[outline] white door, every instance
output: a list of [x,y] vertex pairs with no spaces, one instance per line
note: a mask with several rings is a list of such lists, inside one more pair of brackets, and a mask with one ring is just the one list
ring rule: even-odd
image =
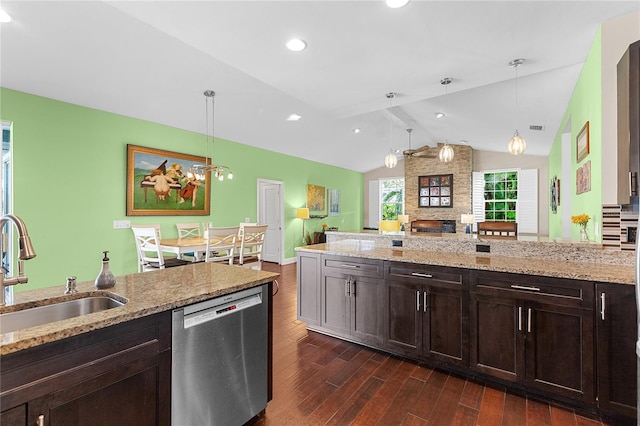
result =
[[284,207],[283,202],[283,182],[258,179],[258,223],[268,225],[265,241],[263,248],[263,260],[269,262],[281,263],[282,259],[283,235],[282,229],[283,211]]

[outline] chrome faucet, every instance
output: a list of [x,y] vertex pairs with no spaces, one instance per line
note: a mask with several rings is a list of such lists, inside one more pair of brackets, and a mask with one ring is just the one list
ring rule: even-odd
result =
[[6,287],[18,284],[23,284],[28,282],[28,277],[24,273],[24,260],[28,260],[34,258],[36,254],[31,242],[26,226],[21,218],[10,214],[0,217],[0,231],[8,221],[12,222],[16,227],[18,232],[19,252],[18,271],[18,275],[14,277],[5,277],[4,268],[0,268],[0,282],[1,286],[0,299],[0,306],[5,306],[5,287]]

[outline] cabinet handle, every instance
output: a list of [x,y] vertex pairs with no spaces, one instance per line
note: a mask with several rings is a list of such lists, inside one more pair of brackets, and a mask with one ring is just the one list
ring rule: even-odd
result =
[[605,307],[606,297],[604,292],[602,292],[600,298],[601,296],[601,319],[604,320],[605,320]]
[[420,273],[416,272],[412,272],[411,275],[413,276],[427,278],[431,278],[433,277],[432,274]]
[[345,297],[349,297],[349,291],[350,283],[350,279],[346,279],[345,282]]
[[44,426],[45,424],[45,416],[43,415],[39,415],[37,421],[37,426]]
[[427,292],[426,291],[422,294],[424,295],[423,306],[423,311],[426,312],[427,312],[428,306],[428,296],[429,296]]
[[341,267],[346,268],[357,268],[361,267],[359,265],[347,264],[342,264]]
[[416,310],[419,311],[420,311],[420,291],[417,291],[416,294]]
[[531,326],[532,312],[532,308],[528,308],[528,313],[527,328],[527,332],[530,333],[531,333]]
[[351,296],[355,297],[356,293],[356,282],[355,280],[351,280],[350,285],[350,290]]
[[522,331],[522,308],[520,305],[518,308],[518,330],[521,331]]
[[540,288],[531,286],[513,285],[509,286],[513,289],[525,290],[536,291],[540,291]]

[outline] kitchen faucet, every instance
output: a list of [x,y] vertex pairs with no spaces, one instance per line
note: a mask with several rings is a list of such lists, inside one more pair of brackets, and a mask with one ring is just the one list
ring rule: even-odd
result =
[[5,287],[18,284],[23,284],[28,282],[28,277],[24,273],[24,260],[28,260],[34,258],[36,254],[31,242],[26,226],[22,219],[14,215],[9,214],[0,217],[0,231],[8,221],[12,222],[16,227],[18,232],[19,252],[18,271],[18,275],[14,277],[5,277],[4,268],[0,268],[0,282],[1,286],[0,299],[0,306],[5,306]]

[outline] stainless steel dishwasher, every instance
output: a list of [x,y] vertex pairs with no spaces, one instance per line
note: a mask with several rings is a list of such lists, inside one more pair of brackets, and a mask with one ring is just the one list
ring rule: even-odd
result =
[[268,335],[268,285],[264,285],[181,308],[173,311],[172,331],[171,422],[172,426],[242,425],[264,409],[267,403]]

